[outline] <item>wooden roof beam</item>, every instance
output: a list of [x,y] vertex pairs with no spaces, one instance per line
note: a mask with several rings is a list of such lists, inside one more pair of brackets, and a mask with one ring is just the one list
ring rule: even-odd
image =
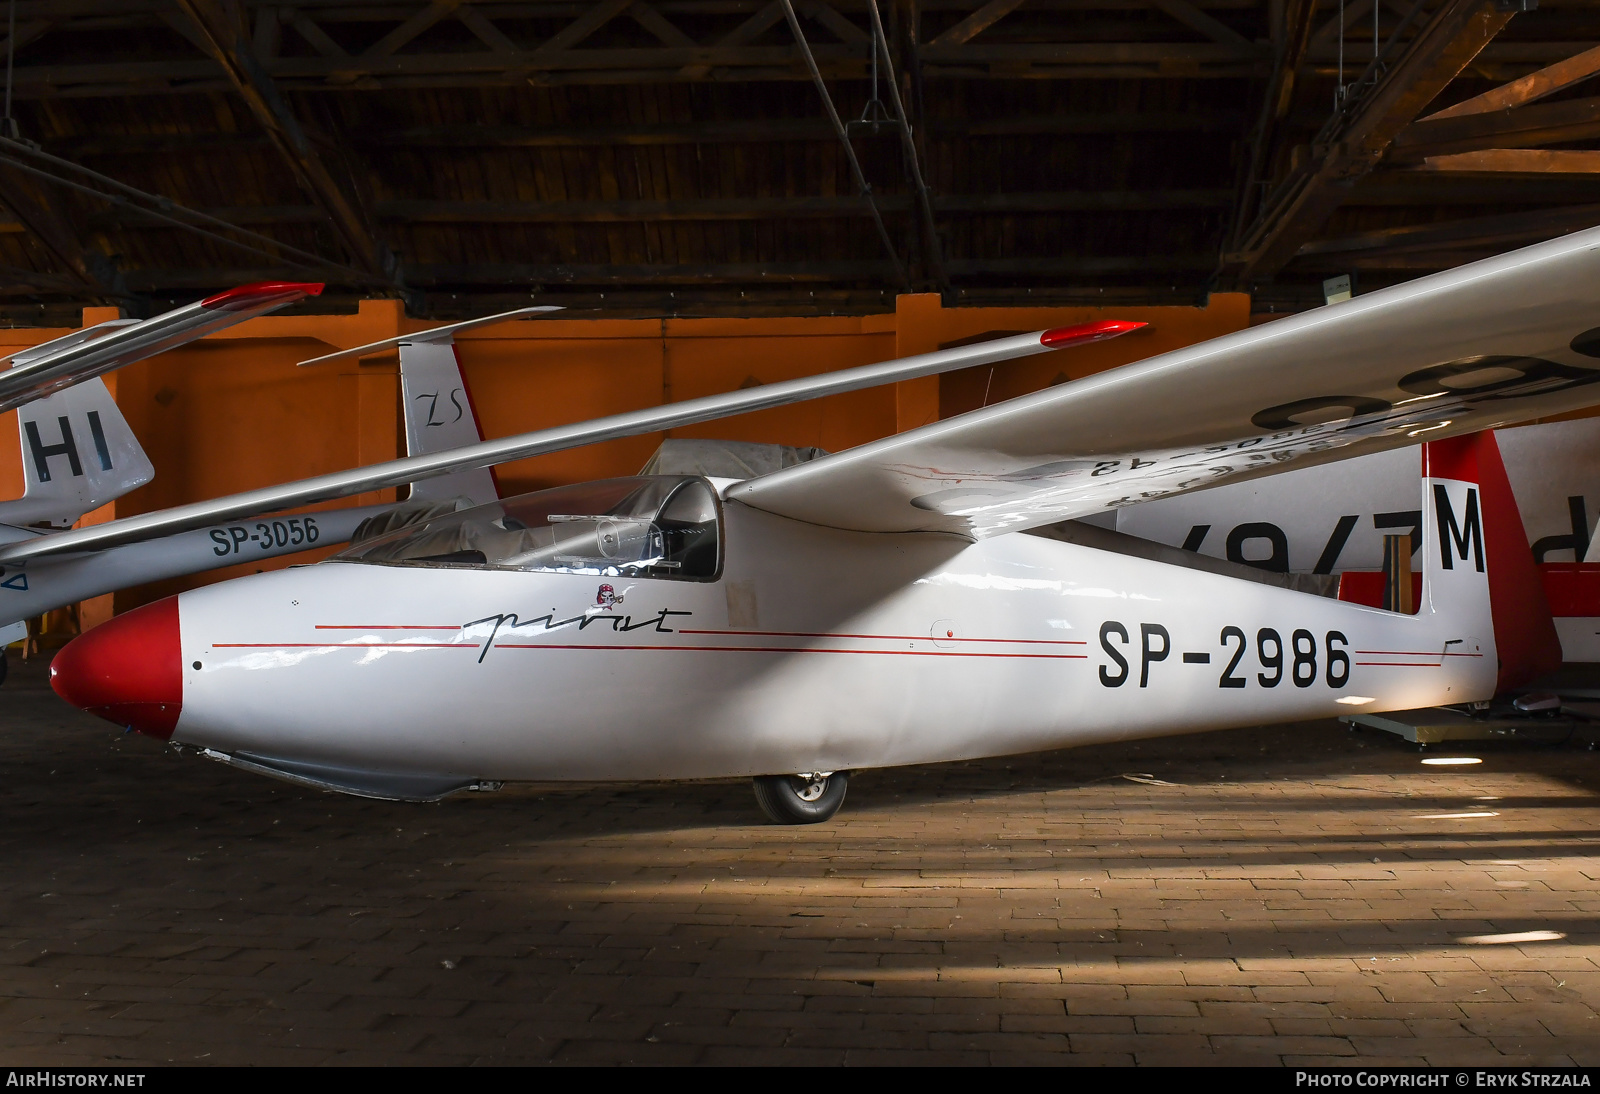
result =
[[618,16],[632,4],[633,0],[601,0],[581,16],[558,32],[535,50],[535,54],[545,54],[570,50]]
[[381,282],[393,285],[397,282],[392,258],[373,236],[356,198],[337,182],[282,95],[253,52],[238,0],[175,0],[205,41],[206,50],[223,69],[269,138],[330,220],[335,232],[357,266]]
[[1421,120],[1428,122],[1498,111],[1525,105],[1557,92],[1600,73],[1600,47],[1595,47],[1433,114]]
[[[750,43],[784,19],[784,10],[780,0],[770,0],[753,14],[714,43],[716,47],[727,48],[741,46]],[[712,65],[689,65],[680,70],[678,78],[684,80],[699,80],[710,74]]]
[[1600,176],[1600,151],[1591,150],[1493,149],[1427,157],[1412,170],[1445,173],[1542,175],[1549,174]]
[[1153,0],[1155,6],[1176,20],[1214,41],[1229,44],[1248,44],[1248,39],[1223,23],[1203,11],[1188,0]]
[[1299,255],[1303,257],[1335,255],[1347,256],[1447,250],[1483,250],[1534,243],[1600,224],[1600,204],[1588,204],[1370,231],[1336,239],[1314,241],[1300,248]]
[[[324,34],[321,56],[251,57],[252,79],[274,81],[277,90],[366,91],[392,88],[514,86],[531,78],[549,84],[619,85],[700,79],[699,72],[719,80],[758,82],[810,79],[808,72],[795,66],[795,49],[787,45],[540,49],[516,53],[488,50],[402,53],[374,59],[351,56]],[[981,42],[957,47],[920,46],[918,53],[926,75],[944,78],[1228,78],[1268,73],[1272,48],[1254,43],[1181,42],[1035,43],[986,45]],[[218,66],[211,58],[20,65],[15,72],[16,98],[114,97],[124,95],[190,94],[241,87],[231,65]],[[817,43],[812,52],[828,78],[861,78],[868,70],[870,51],[867,43]],[[180,3],[211,6],[224,0],[175,0]],[[304,32],[298,19],[289,24]]]
[[442,20],[451,15],[461,6],[463,0],[433,0],[428,6],[384,36],[362,53],[362,59],[375,59],[389,56]]
[[456,18],[493,51],[504,54],[514,54],[519,52],[519,47],[493,23],[473,7],[463,3],[455,11]]
[[[420,288],[486,286],[499,293],[514,287],[600,286],[686,287],[698,291],[708,283],[778,287],[806,287],[855,282],[879,289],[893,270],[887,260],[835,259],[830,261],[630,264],[602,263],[535,264],[507,263],[421,264],[408,268],[408,283]],[[1202,253],[1126,254],[994,259],[961,259],[950,262],[951,274],[967,279],[1035,277],[1044,278],[1160,273],[1198,275],[1211,268],[1212,256]],[[294,270],[269,267],[232,269],[200,268],[149,268],[127,272],[128,283],[146,294],[201,290],[251,281],[290,278]],[[0,282],[0,296],[9,295]]]
[[1313,146],[1309,163],[1282,180],[1262,205],[1262,210],[1235,253],[1223,257],[1223,269],[1241,283],[1274,274],[1288,263],[1350,193],[1353,186],[1377,165],[1397,135],[1454,79],[1512,18],[1512,10],[1502,10],[1494,0],[1447,0],[1369,92],[1351,104],[1340,124],[1329,132],[1324,143]]
[[929,44],[941,46],[952,46],[965,44],[1019,7],[1025,0],[989,0],[975,11],[933,39]]
[[642,0],[635,0],[627,10],[631,19],[658,39],[663,45],[671,47],[694,47],[697,43],[680,29],[669,21],[654,7]]
[[1498,148],[1520,148],[1600,138],[1600,96],[1455,117],[1423,120],[1410,125],[1397,136],[1389,155],[1390,162],[1415,160],[1425,157]]
[[[871,214],[857,198],[829,196],[639,200],[523,202],[519,201],[399,200],[376,202],[372,210],[381,220],[416,224],[578,224],[861,218]],[[1144,190],[1119,189],[993,194],[944,194],[933,197],[934,210],[945,216],[972,216],[1048,214],[1080,212],[1140,212],[1224,207],[1232,194],[1224,189]],[[319,223],[323,218],[318,206],[217,207],[204,212],[234,224],[254,226]],[[170,227],[111,208],[91,218],[91,225],[117,230],[168,231]],[[912,211],[912,198],[905,194],[878,194],[879,210],[900,215]]]
[[[462,126],[428,126],[389,130],[366,129],[349,134],[352,145],[362,148],[541,148],[672,145],[731,142],[836,141],[831,125],[822,118],[765,119],[609,126],[545,127],[508,125]],[[1244,128],[1244,115],[1231,111],[1196,110],[1191,112],[1107,113],[1071,113],[967,119],[930,119],[921,129],[938,140],[1045,134],[1114,136],[1195,132],[1234,133]],[[48,140],[48,151],[66,157],[194,152],[260,147],[269,143],[264,134],[200,130],[191,132],[101,133]],[[886,129],[877,134],[857,133],[851,139],[895,140],[898,135]]]

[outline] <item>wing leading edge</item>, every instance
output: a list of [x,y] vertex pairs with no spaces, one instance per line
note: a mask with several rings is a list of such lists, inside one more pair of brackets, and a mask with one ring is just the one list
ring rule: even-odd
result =
[[816,524],[863,531],[948,531],[983,539],[1232,481],[1552,415],[1600,403],[1600,229],[1592,229],[1210,341],[963,415],[740,484],[727,495],[753,507]]
[[1147,325],[1142,322],[1107,320],[1010,337],[760,386],[482,442],[442,452],[428,452],[396,460],[116,520],[0,546],[0,565],[13,565],[35,558],[94,550],[154,538],[244,517],[404,484],[621,437],[632,436],[880,385],[1114,338]]
[[322,283],[263,282],[237,287],[145,320],[112,320],[10,355],[11,366],[0,373],[0,411],[12,409],[84,381],[166,351],[286,305],[322,293]]

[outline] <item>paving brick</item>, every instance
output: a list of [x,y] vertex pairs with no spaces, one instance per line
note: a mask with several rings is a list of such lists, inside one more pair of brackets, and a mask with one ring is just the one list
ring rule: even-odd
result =
[[[1572,753],[1504,747],[1468,774],[1421,767],[1414,752],[1322,722],[983,762],[857,774],[845,812],[828,824],[791,829],[761,823],[745,783],[525,786],[424,807],[325,796],[178,757],[61,707],[36,666],[13,668],[0,743],[0,849],[0,1057],[24,1065],[180,1063],[418,1065],[579,1063],[730,1064],[1466,1064],[1600,1061],[1599,850],[1576,840],[1600,826],[1600,798],[1572,780]],[[1485,795],[1519,803],[1467,831],[1414,818]],[[1472,947],[1458,938],[1551,926],[1568,934],[1562,943]],[[1174,786],[1131,784],[1120,772],[1159,769]]]

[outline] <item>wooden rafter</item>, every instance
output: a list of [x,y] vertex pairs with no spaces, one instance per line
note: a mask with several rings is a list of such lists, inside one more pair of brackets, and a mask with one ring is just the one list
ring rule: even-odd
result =
[[[780,0],[770,0],[766,4],[714,43],[718,48],[735,48],[749,44],[785,18]],[[711,70],[711,65],[697,64],[685,66],[677,75],[680,80],[698,80],[704,78]]]
[[[510,53],[490,51],[416,52],[369,60],[331,51],[316,57],[280,56],[256,64],[282,90],[328,90],[341,84],[366,90],[423,87],[513,86],[532,74],[553,83],[604,84],[656,83],[699,78],[692,73],[715,71],[719,79],[762,82],[810,79],[795,63],[795,50],[788,46],[712,46],[546,49]],[[1214,42],[1035,43],[986,45],[981,42],[957,47],[921,46],[918,52],[927,74],[947,78],[1086,78],[1102,76],[1152,78],[1228,78],[1267,74],[1272,60],[1270,47],[1253,43],[1232,46]],[[165,60],[20,65],[14,73],[18,98],[91,98],[223,90],[231,85],[227,72],[208,61]],[[868,70],[870,44],[815,42],[812,51],[828,78],[859,78]],[[329,49],[341,48],[324,34]]]
[[[837,140],[830,124],[823,118],[777,118],[758,120],[711,120],[681,123],[604,126],[522,126],[518,125],[432,126],[350,133],[351,143],[360,148],[540,148],[626,146],[662,146],[709,143],[747,143]],[[1246,122],[1242,113],[1225,110],[1194,110],[1183,112],[1114,112],[929,119],[917,132],[940,140],[955,140],[978,137],[1061,134],[1238,133]],[[95,155],[145,154],[198,149],[256,148],[269,143],[263,134],[203,130],[190,132],[104,133],[49,140],[49,150],[71,159]],[[876,134],[854,133],[852,140],[895,140],[897,135],[886,129]]]
[[1600,138],[1600,96],[1446,118],[1428,119],[1414,123],[1397,135],[1389,159],[1402,162],[1425,157],[1498,148],[1520,148]]
[[1306,165],[1277,184],[1235,253],[1224,258],[1224,269],[1241,283],[1277,273],[1347,197],[1353,185],[1374,168],[1397,135],[1454,79],[1512,18],[1512,11],[1499,9],[1493,0],[1447,0],[1378,82],[1331,128]]
[[965,44],[1022,5],[1025,0],[989,0],[975,11],[932,40],[930,44],[940,46],[952,46]]
[[[421,264],[407,269],[408,282],[423,287],[480,285],[503,289],[513,286],[618,285],[697,287],[709,283],[744,285],[820,285],[843,282],[881,283],[890,269],[888,261],[838,259],[826,261],[644,264],[585,263],[557,264],[490,263],[476,264]],[[952,260],[950,273],[966,279],[992,276],[1054,278],[1158,271],[1163,274],[1196,273],[1210,268],[1212,257],[1202,253],[1178,253],[1159,256],[1120,254],[1041,258]],[[129,285],[143,292],[159,292],[290,277],[290,268],[238,268],[147,269],[128,274]],[[11,295],[0,284],[0,296]]]
[[1217,42],[1234,45],[1248,44],[1248,39],[1223,23],[1203,11],[1188,0],[1153,0],[1155,6],[1173,18],[1201,34]]
[[1476,250],[1481,252],[1534,242],[1600,224],[1600,205],[1589,204],[1370,231],[1336,239],[1315,241],[1302,247],[1300,253],[1304,257],[1337,255],[1342,256]]
[[363,58],[377,58],[390,56],[428,29],[455,12],[464,0],[432,0],[427,7],[382,37],[362,54]]
[[1413,169],[1419,171],[1482,174],[1558,174],[1600,176],[1600,150],[1496,149],[1484,150],[1427,157]]
[[694,47],[697,43],[680,29],[664,17],[658,10],[642,0],[635,0],[628,9],[628,14],[635,22],[653,35],[667,47]]
[[1600,73],[1600,47],[1595,47],[1523,77],[1435,113],[1422,120],[1428,122],[1498,111],[1522,106],[1555,93]]
[[393,276],[384,258],[387,253],[377,242],[354,196],[338,183],[286,101],[249,46],[241,9],[234,0],[175,0],[203,39],[213,60],[224,68],[235,88],[275,146],[325,213],[356,266],[381,281],[393,283]]
[[[581,224],[701,222],[810,219],[857,219],[869,215],[859,200],[851,197],[786,197],[538,202],[402,200],[376,202],[372,208],[378,220],[410,224]],[[1222,208],[1232,195],[1223,189],[1128,190],[995,193],[991,194],[944,194],[933,197],[933,209],[943,217],[1104,212],[1109,213]],[[218,208],[203,211],[241,227],[317,223],[323,219],[318,206],[304,205]],[[90,225],[123,231],[167,230],[147,219],[111,209],[90,218]],[[884,213],[904,215],[914,211],[913,198],[904,194],[878,195],[877,204]],[[0,220],[0,234],[13,228]]]
[[455,11],[456,18],[493,51],[504,54],[513,54],[518,52],[518,45],[475,8],[463,3]]
[[851,45],[867,45],[870,40],[869,32],[856,25],[823,0],[804,0],[798,6],[799,13],[808,17],[834,34],[841,42]]
[[571,50],[614,19],[630,6],[633,0],[601,0],[586,12],[554,35],[535,50],[535,54],[547,54]]
[[[194,4],[249,13],[255,23],[251,52],[260,75],[272,81],[279,92],[488,86],[655,83],[710,79],[721,81],[785,81],[807,78],[791,43],[777,40],[757,45],[778,20],[779,8],[771,3],[676,3],[672,0],[598,0],[583,5],[446,0],[394,6],[372,2],[273,4],[241,0],[193,0]],[[1108,40],[1043,17],[1026,23],[1021,34],[1000,41],[981,33],[1000,19],[1021,20],[1030,10],[1024,0],[989,0],[940,36],[917,47],[915,68],[927,78],[1225,78],[1267,74],[1273,50],[1236,33],[1204,9],[1207,0],[1159,0],[1177,17],[1197,30],[1204,41],[1173,41],[1165,27],[1120,29],[1133,40]],[[195,38],[208,59],[131,57],[101,60],[87,53],[83,63],[37,63],[18,67],[13,84],[21,99],[205,93],[234,87],[236,72],[209,60],[216,50]],[[859,10],[820,0],[802,0],[800,14],[825,30],[812,45],[817,62],[826,78],[860,78],[870,65],[870,38]],[[80,21],[102,33],[109,21],[133,29],[164,21],[191,37],[198,33],[182,7],[154,0],[109,14],[83,0],[60,0],[59,34]],[[622,17],[650,30],[654,44],[594,44],[596,33]],[[426,31],[453,18],[483,44],[479,49],[438,44]],[[559,14],[567,20],[544,40],[525,38],[529,14],[543,22]],[[703,26],[706,7],[722,29],[711,32],[690,28],[678,15],[688,11]],[[362,32],[352,39],[346,27],[384,23],[376,41]],[[1156,4],[1156,0],[1114,0],[1123,9]],[[903,4],[898,0],[888,8],[895,23]],[[280,35],[297,48],[277,48]]]

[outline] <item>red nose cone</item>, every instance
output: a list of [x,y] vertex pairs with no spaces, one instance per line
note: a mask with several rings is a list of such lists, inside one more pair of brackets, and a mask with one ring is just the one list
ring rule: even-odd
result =
[[178,600],[175,595],[123,614],[74,639],[57,654],[51,665],[51,687],[68,702],[102,718],[162,740],[170,738],[180,714],[182,702],[182,676]]

